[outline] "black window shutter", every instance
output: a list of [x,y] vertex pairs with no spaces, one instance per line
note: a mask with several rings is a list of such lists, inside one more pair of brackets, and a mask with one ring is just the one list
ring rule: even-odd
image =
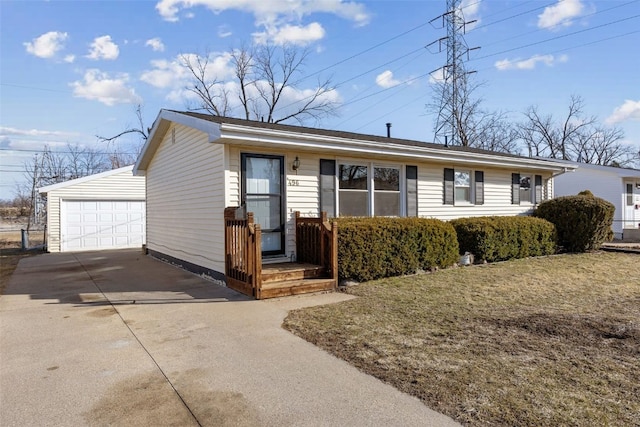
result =
[[475,175],[474,179],[475,183],[475,204],[480,205],[484,204],[484,171],[475,171]]
[[320,159],[320,211],[327,212],[328,217],[336,217],[335,200],[336,163],[335,160]]
[[540,203],[543,199],[542,179],[542,175],[535,175],[535,198],[534,203]]
[[446,205],[454,205],[454,169],[444,168],[444,196],[443,203]]
[[406,189],[407,207],[407,211],[406,215],[409,217],[413,217],[418,216],[418,195],[417,189],[418,185],[417,166],[405,166],[406,180]]
[[516,173],[512,173],[512,204],[520,204],[520,174]]

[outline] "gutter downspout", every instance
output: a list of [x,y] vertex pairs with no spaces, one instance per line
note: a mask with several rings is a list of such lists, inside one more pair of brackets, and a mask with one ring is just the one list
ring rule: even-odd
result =
[[[555,173],[554,172],[551,176],[551,179],[555,179],[556,177],[569,172],[575,172],[576,169],[570,169],[566,167],[564,167],[562,171]],[[555,198],[555,184],[552,189],[553,194],[551,198]]]

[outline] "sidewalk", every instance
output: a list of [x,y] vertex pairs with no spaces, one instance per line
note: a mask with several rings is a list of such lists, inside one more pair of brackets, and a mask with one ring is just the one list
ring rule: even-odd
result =
[[75,254],[48,254],[22,260],[0,302],[0,424],[4,426],[43,425],[161,425],[262,426],[441,426],[458,425],[452,420],[427,408],[418,400],[384,384],[279,327],[288,310],[299,307],[336,302],[350,297],[340,293],[294,297],[278,300],[254,301],[186,272],[141,255],[138,251],[112,251]]

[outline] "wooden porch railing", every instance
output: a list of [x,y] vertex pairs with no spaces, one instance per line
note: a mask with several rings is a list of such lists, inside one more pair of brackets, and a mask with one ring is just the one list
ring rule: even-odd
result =
[[[246,295],[259,299],[265,297],[264,293],[263,278],[261,243],[261,230],[259,224],[254,223],[254,213],[244,213],[243,208],[229,207],[224,210],[225,232],[225,270],[227,286]],[[331,286],[335,289],[338,277],[337,264],[337,224],[329,222],[325,212],[318,218],[311,218],[301,217],[300,212],[295,213],[295,223],[297,262],[322,267],[324,271],[322,276],[313,276],[317,279],[325,278],[333,281]],[[320,289],[324,285],[311,281],[306,284],[298,284],[294,286],[304,286],[297,291],[288,290],[290,296],[299,292],[307,286],[310,291]],[[270,270],[265,270],[264,280],[273,282],[273,278],[266,273]],[[270,292],[275,295],[274,290],[270,288]],[[269,283],[272,288],[274,283]]]
[[262,256],[261,251],[261,232],[259,224],[255,224],[253,213],[247,213],[245,217],[238,218],[238,214],[243,212],[241,208],[229,207],[224,210],[225,230],[225,272],[227,280],[227,286],[246,295],[256,297],[261,283]]
[[337,237],[338,239],[337,223],[328,221],[326,212],[322,212],[320,218],[312,218],[302,217],[298,210],[295,215],[296,250],[297,254],[297,261],[303,263],[308,263],[324,267],[327,274],[331,278],[335,280],[337,285],[338,276]]

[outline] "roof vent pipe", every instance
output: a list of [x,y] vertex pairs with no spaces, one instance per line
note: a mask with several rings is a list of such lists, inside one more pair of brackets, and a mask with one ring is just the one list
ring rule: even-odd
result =
[[390,138],[391,136],[391,129],[392,123],[388,122],[390,123],[386,123],[387,131],[387,137]]

